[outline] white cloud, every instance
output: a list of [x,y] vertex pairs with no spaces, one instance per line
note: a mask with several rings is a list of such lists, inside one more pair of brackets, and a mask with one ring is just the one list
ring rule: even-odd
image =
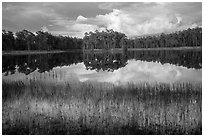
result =
[[[72,20],[72,23],[67,25],[68,30],[76,31],[81,35],[77,35],[83,37],[84,32],[88,31],[93,31],[99,29],[105,28],[110,29],[124,33],[128,36],[133,36],[153,34],[162,33],[167,33],[185,29],[200,26],[197,23],[195,18],[191,17],[177,9],[175,3],[172,7],[171,3],[136,3],[131,5],[127,5],[122,8],[122,4],[117,4],[111,3],[109,4],[105,3],[105,7],[103,3],[103,8],[108,9],[113,8],[112,12],[102,15],[98,15],[91,18],[87,18],[80,15],[76,20]],[[190,8],[189,4],[184,3],[178,4],[178,5],[185,9]],[[114,9],[114,7],[120,7],[120,9]],[[195,10],[195,7],[191,7]],[[195,11],[195,16],[197,14]]]
[[[109,13],[104,14],[100,14],[92,16],[87,15],[81,12],[73,14],[79,15],[75,17],[69,16],[72,15],[69,10],[66,12],[66,5],[65,7],[59,3],[57,7],[53,4],[48,3],[40,4],[42,3],[33,4],[35,3],[29,4],[25,3],[16,5],[12,3],[7,4],[3,4],[2,11],[3,15],[2,19],[4,28],[22,28],[31,29],[31,31],[39,29],[43,26],[46,26],[48,30],[52,33],[59,34],[67,34],[72,36],[83,37],[85,32],[93,31],[97,29],[102,30],[106,28],[115,30],[124,33],[128,36],[134,36],[167,32],[171,32],[181,30],[198,26],[202,26],[202,3],[159,3],[147,2],[145,3],[138,2],[134,3],[99,3],[98,5],[99,9],[105,10]],[[87,4],[84,8],[82,3],[81,8],[86,11]],[[71,9],[76,12],[78,10]],[[69,12],[71,14],[66,15]]]
[[44,27],[41,27],[41,31],[46,32],[48,32],[49,31],[47,27],[46,26],[42,26]]
[[77,17],[77,21],[83,21],[88,19],[84,17],[80,15],[80,16]]

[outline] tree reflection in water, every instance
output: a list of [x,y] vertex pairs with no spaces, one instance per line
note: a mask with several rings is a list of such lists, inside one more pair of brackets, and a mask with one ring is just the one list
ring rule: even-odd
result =
[[89,52],[65,53],[46,54],[28,55],[22,55],[14,56],[8,55],[2,57],[2,71],[5,76],[14,74],[15,72],[22,73],[28,75],[36,70],[40,73],[52,71],[51,70],[56,67],[69,66],[73,64],[84,62],[84,64],[87,70],[94,70],[99,71],[99,70],[112,72],[118,69],[127,65],[127,61],[131,59],[140,60],[149,62],[153,61],[154,62],[160,62],[161,64],[168,63],[189,68],[202,69],[202,51],[190,50],[156,50],[148,51],[142,50],[144,51],[129,51],[125,53],[121,52],[113,53],[115,52],[101,52],[97,53],[93,52]]
[[98,71],[101,70],[105,71],[109,71],[113,72],[113,71],[118,69],[122,67],[125,67],[127,63],[127,55],[124,53],[113,53],[107,52],[101,53],[97,53],[91,52],[93,53],[84,53],[83,56],[83,60],[87,70],[90,69],[90,70],[94,70]]
[[2,59],[2,72],[6,75],[12,74],[16,72],[23,73],[27,75],[31,73],[36,70],[38,70],[39,73],[42,73],[46,71],[50,71],[55,67],[67,66],[81,62],[82,62],[82,54],[81,52],[77,52],[75,53],[64,53],[56,54],[58,53],[52,54],[45,54],[29,55],[7,56],[3,56]]

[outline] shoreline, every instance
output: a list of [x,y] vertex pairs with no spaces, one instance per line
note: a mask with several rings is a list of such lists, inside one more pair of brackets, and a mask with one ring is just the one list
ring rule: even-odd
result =
[[48,51],[44,50],[40,51],[38,50],[34,51],[36,50],[31,51],[33,50],[29,51],[24,51],[20,50],[22,51],[2,51],[2,55],[23,55],[38,54],[43,54],[54,53],[58,53],[73,52],[81,52],[81,50],[58,50]]
[[[170,48],[164,47],[160,47],[162,48],[128,48],[127,51],[144,51],[149,50],[147,51],[156,50],[202,50],[202,47],[168,47]],[[95,49],[91,50],[93,49],[87,49],[83,51],[85,52],[89,52],[89,53],[94,52],[98,53],[96,52],[123,52],[123,49],[121,48],[115,48],[117,49],[112,49],[108,50],[104,49]]]
[[142,50],[202,50],[202,49],[201,45],[200,47],[168,47],[170,48],[165,47],[161,48],[163,47],[159,48],[136,48],[138,49],[134,48],[129,48],[128,51]]
[[[36,54],[40,54],[57,53],[74,52],[83,52],[83,50],[82,50],[76,49],[78,50],[58,50],[48,51],[44,50],[40,51],[39,50],[33,51],[35,50],[27,51],[21,51],[23,50],[15,51],[2,51],[2,55],[25,55]],[[172,47],[168,48],[164,47],[165,48],[130,48],[126,50],[129,51],[137,51],[154,50],[202,50],[202,47]],[[120,49],[114,49],[106,50],[104,49],[84,50],[84,52],[119,52],[123,51],[121,47]]]

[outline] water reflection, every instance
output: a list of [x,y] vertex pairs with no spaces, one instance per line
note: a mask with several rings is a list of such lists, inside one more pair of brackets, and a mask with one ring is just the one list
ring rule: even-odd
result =
[[161,82],[165,83],[180,82],[201,82],[202,80],[202,70],[200,69],[187,69],[189,68],[173,65],[168,63],[164,64],[153,62],[149,62],[137,60],[128,60],[126,66],[112,72],[108,71],[103,71],[87,70],[85,64],[83,63],[74,64],[70,66],[58,67],[54,68],[53,70],[49,72],[39,73],[37,70],[33,72],[29,75],[26,75],[22,73],[15,73],[14,75],[10,75],[4,78],[4,79],[15,80],[25,80],[32,79],[36,80],[36,79],[44,81],[55,82],[66,82],[71,83],[88,81],[95,82],[109,82],[115,84],[126,84],[127,82],[138,83],[144,82],[155,83]]
[[135,83],[148,82],[152,83],[161,82],[167,83],[178,82],[201,82],[202,80],[202,71],[200,68],[199,70],[193,69],[189,69],[185,67],[183,67],[172,65],[168,63],[164,64],[153,62],[149,62],[137,60],[129,60],[126,66],[115,71],[111,73],[109,72],[100,71],[99,73],[91,72],[93,73],[79,75],[79,79],[82,81],[87,81],[87,80],[91,81],[108,82],[115,83],[115,84],[131,82]]
[[3,72],[3,79],[16,80],[21,80],[36,79],[45,81],[62,82],[70,82],[68,83],[77,82],[90,81],[107,82],[116,83],[114,84],[131,82],[135,83],[144,82],[162,82],[166,83],[175,82],[201,82],[202,78],[202,72],[201,68],[202,66],[201,51],[128,51],[128,53],[108,53],[110,52],[102,53],[69,53],[51,54],[33,55],[11,56],[3,56],[3,64],[2,68]]
[[30,55],[8,56],[3,56],[2,59],[2,71],[4,74],[5,75],[10,75],[15,73],[15,72],[19,73],[23,73],[27,75],[37,70],[38,70],[39,73],[42,73],[46,71],[48,72],[52,70],[55,67],[64,66],[68,66],[77,63],[82,62],[83,58],[82,57],[82,53],[78,52],[76,53],[69,53],[51,54],[44,54]]
[[193,51],[189,50],[183,51],[179,50],[173,51],[174,50],[169,51],[162,51],[129,51],[125,54],[126,53],[108,53],[110,52],[104,53],[71,53],[49,54],[28,55],[14,56],[2,56],[2,70],[5,75],[13,74],[16,72],[23,73],[27,75],[34,71],[38,69],[38,72],[43,73],[43,72],[52,70],[54,67],[63,66],[68,66],[77,63],[84,62],[87,69],[99,71],[100,70],[113,71],[126,66],[128,60],[133,59],[146,61],[151,62],[151,61],[158,62],[163,64],[167,63],[174,64],[178,66],[183,66],[189,68],[202,69],[202,51]]
[[113,72],[113,71],[118,69],[122,67],[125,67],[127,63],[127,54],[121,53],[112,53],[106,52],[104,53],[84,53],[83,56],[83,60],[85,65],[87,69],[99,71],[101,70],[105,71],[109,71]]
[[178,66],[183,66],[189,68],[201,69],[202,67],[202,51],[200,50],[150,50],[148,51],[128,51],[128,59],[132,59],[133,58],[137,60],[149,61],[149,62],[153,61],[157,62],[161,62],[162,64],[167,63],[174,64]]

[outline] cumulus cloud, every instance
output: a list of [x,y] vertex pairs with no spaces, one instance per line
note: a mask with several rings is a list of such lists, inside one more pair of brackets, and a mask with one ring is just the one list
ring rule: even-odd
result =
[[[158,3],[148,2],[144,3],[138,2],[136,3],[94,3],[96,8],[98,5],[98,9],[93,9],[89,3],[82,3],[78,4],[72,3],[71,4],[67,3],[56,3],[30,4],[19,4],[21,5],[7,4],[8,5],[3,4],[3,10],[2,8],[3,16],[2,20],[4,28],[8,28],[12,26],[16,28],[21,28],[26,27],[36,30],[44,26],[52,33],[57,34],[74,36],[83,37],[85,32],[97,30],[112,29],[124,33],[129,37],[136,36],[152,34],[163,33],[167,33],[194,27],[201,26],[202,24],[202,3],[197,2],[193,3]],[[72,6],[79,6],[81,9],[77,10]],[[88,10],[87,14],[83,14]]]
[[[96,24],[99,26],[104,26],[109,29],[111,29],[125,33],[128,36],[134,36],[151,34],[160,33],[167,33],[175,31],[181,30],[198,26],[202,23],[200,19],[202,14],[200,13],[201,9],[201,3],[199,4],[195,3],[195,6],[193,2],[191,7],[188,3],[178,3],[178,5],[177,5],[170,3],[137,3],[130,5],[125,4],[125,5],[126,6],[122,7],[121,3],[106,3],[99,7],[103,8],[107,8],[109,9],[117,7],[121,9],[113,9],[110,13],[103,15],[98,15],[94,18],[88,19],[83,23]],[[195,13],[191,13],[190,17],[189,17],[187,9],[192,9]],[[187,12],[182,12],[182,10],[180,9],[182,9]]]
[[[125,33],[128,37],[136,36],[152,34],[164,33],[168,33],[194,27],[201,26],[202,22],[201,12],[201,3],[177,3],[179,4],[171,3],[128,3],[122,4],[124,3],[104,3],[100,5],[99,4],[99,8],[106,9],[112,9],[112,11],[106,14],[98,15],[94,17],[88,18],[82,16],[78,16],[76,20],[72,20],[72,25],[67,25],[73,30],[77,31],[81,30],[80,36],[84,36],[82,34],[87,31],[93,31],[97,29],[100,30],[106,28]],[[192,9],[193,13],[189,13],[189,9]]]

